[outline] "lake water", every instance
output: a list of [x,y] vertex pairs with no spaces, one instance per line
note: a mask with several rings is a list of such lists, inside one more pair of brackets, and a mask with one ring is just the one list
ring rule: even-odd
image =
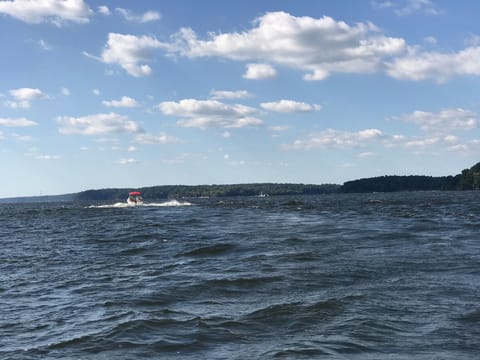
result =
[[321,196],[289,197],[190,199],[186,202],[157,203],[135,208],[97,204],[56,203],[0,204],[0,359],[299,359],[478,359],[480,352],[480,192],[413,192],[388,194],[338,194]]

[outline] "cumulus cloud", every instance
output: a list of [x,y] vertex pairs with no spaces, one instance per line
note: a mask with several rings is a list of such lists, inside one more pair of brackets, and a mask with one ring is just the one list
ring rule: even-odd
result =
[[[268,12],[254,21],[250,29],[242,32],[220,33],[209,33],[206,39],[201,39],[191,28],[183,28],[171,36],[169,42],[162,42],[152,37],[110,33],[106,44],[99,58],[84,51],[85,55],[108,64],[118,64],[130,75],[137,77],[150,75],[152,70],[148,63],[154,60],[155,50],[163,50],[168,57],[183,56],[190,58],[214,57],[247,63],[243,78],[257,80],[275,78],[279,67],[290,68],[302,71],[304,81],[320,81],[336,73],[350,73],[363,74],[383,72],[396,79],[445,81],[453,76],[462,75],[480,75],[480,46],[474,45],[454,53],[428,52],[417,46],[409,46],[403,38],[385,36],[377,26],[370,22],[351,24],[325,16],[317,18],[307,16],[299,17],[283,12]],[[427,0],[415,0],[408,3],[412,9],[419,6],[425,12],[431,2]],[[393,2],[376,2],[377,7],[391,5]],[[436,39],[430,37],[427,41],[431,42]]]
[[97,57],[86,52],[83,54],[89,57],[103,62],[109,64],[118,64],[129,74],[135,77],[147,76],[151,74],[152,70],[149,65],[144,63],[152,60],[152,50],[166,47],[166,45],[152,37],[146,36],[125,35],[116,33],[109,33],[107,43],[102,52],[101,57]]
[[286,113],[301,112],[306,112],[317,111],[321,110],[321,106],[317,104],[309,104],[302,102],[298,102],[291,100],[281,100],[276,102],[269,102],[261,103],[260,105],[263,109],[271,111]]
[[341,131],[332,129],[328,129],[312,135],[308,138],[303,140],[296,140],[295,142],[284,147],[288,149],[306,149],[304,150],[315,148],[352,148],[359,147],[370,141],[379,140],[385,136],[379,129],[367,129],[354,132]]
[[253,80],[262,80],[275,78],[277,75],[277,71],[272,66],[268,64],[253,63],[246,65],[246,71],[242,78]]
[[480,63],[478,60],[480,57],[480,47],[469,47],[456,53],[452,53],[448,54],[436,52],[425,52],[411,51],[408,55],[394,59],[386,64],[387,73],[391,76],[397,79],[408,80],[433,80],[441,83],[456,75],[480,75]]
[[89,17],[93,15],[93,12],[83,0],[12,0],[10,1],[0,1],[0,14],[6,14],[30,24],[50,23],[60,27],[66,23],[72,22],[77,23],[89,23]]
[[49,97],[38,88],[20,88],[18,89],[13,89],[9,91],[10,95],[12,96],[14,100],[9,100],[4,104],[11,108],[29,108],[31,105],[31,101],[37,99],[47,98]]
[[122,15],[126,20],[132,22],[145,23],[158,20],[161,18],[161,14],[155,11],[148,11],[143,14],[140,15],[132,13],[131,11],[123,8],[116,8],[115,11]]
[[470,130],[476,127],[478,123],[477,115],[472,111],[459,108],[455,108],[451,109],[445,109],[435,113],[423,111],[416,111],[410,114],[392,118],[395,119],[416,124],[424,131],[433,134],[448,134],[452,132],[466,130]]
[[27,127],[34,126],[38,125],[38,123],[34,121],[24,118],[14,118],[16,119],[8,118],[0,118],[0,125],[8,127]]
[[137,133],[143,131],[135,121],[129,120],[127,116],[120,115],[115,113],[110,113],[106,114],[95,114],[77,118],[68,116],[61,116],[56,119],[60,126],[59,132],[64,134],[97,135],[115,133]]
[[233,105],[225,104],[215,100],[206,100],[184,99],[178,102],[162,102],[157,106],[165,115],[176,116],[184,119],[177,122],[180,126],[187,127],[207,128],[211,127],[232,128],[239,128],[247,126],[253,126],[262,124],[261,120],[255,117],[257,110],[247,106],[237,104]]
[[[200,40],[192,29],[182,29],[174,36],[175,44],[168,49],[192,58],[198,57],[215,56],[240,61],[250,61],[274,64],[302,70],[306,72],[305,79],[310,80],[322,80],[334,72],[347,73],[361,73],[377,71],[383,59],[402,53],[406,46],[404,39],[399,38],[387,37],[381,34],[377,27],[370,23],[358,23],[352,26],[327,16],[316,18],[306,16],[297,17],[284,12],[269,12],[257,19],[250,31],[218,34],[211,34],[207,40]],[[262,73],[256,65],[248,69],[245,78],[259,78]]]
[[243,99],[247,98],[252,97],[252,94],[245,90],[233,91],[229,91],[213,90],[209,93],[212,95],[212,99],[216,100],[225,99]]
[[109,16],[111,13],[110,8],[109,10],[108,6],[103,5],[98,7],[98,12],[103,15]]
[[119,100],[104,101],[102,102],[104,106],[111,107],[125,107],[129,108],[133,107],[137,107],[138,105],[137,101],[135,99],[125,96],[121,96],[123,97]]

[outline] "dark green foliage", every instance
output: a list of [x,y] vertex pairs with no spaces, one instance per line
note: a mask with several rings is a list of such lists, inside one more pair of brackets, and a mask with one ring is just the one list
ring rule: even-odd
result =
[[286,184],[264,183],[222,185],[198,185],[194,186],[180,185],[170,185],[146,187],[138,189],[111,189],[89,190],[75,194],[73,199],[83,201],[125,201],[130,191],[135,190],[141,191],[144,198],[149,200],[189,197],[214,197],[237,196],[253,196],[261,194],[276,195],[311,195],[342,192],[350,193],[357,192],[384,192],[407,191],[433,191],[456,190],[480,190],[480,162],[471,168],[463,170],[461,174],[454,176],[437,177],[425,176],[385,176],[361,179],[345,182],[343,186],[332,184],[315,185],[309,184]]
[[379,177],[350,181],[343,184],[342,191],[347,193],[356,192],[384,192],[407,191],[445,190],[450,190],[451,185],[447,177],[414,176],[384,176]]
[[89,190],[77,193],[74,200],[85,201],[125,201],[130,191],[135,190],[141,191],[144,198],[149,200],[188,197],[213,197],[236,196],[255,196],[260,194],[277,195],[321,194],[339,192],[340,185],[329,184],[319,185],[289,184],[259,183],[254,184],[214,185],[197,185],[193,186],[181,185],[169,185],[148,187],[137,189],[111,189]]
[[459,179],[457,186],[457,190],[480,190],[480,163],[478,163],[469,169],[464,169],[460,175],[458,175]]
[[454,176],[437,177],[425,176],[385,176],[355,180],[344,183],[341,189],[342,192],[350,193],[357,192],[384,192],[407,191],[433,191],[456,190],[480,190],[480,163],[478,163],[471,168],[463,170],[461,174]]

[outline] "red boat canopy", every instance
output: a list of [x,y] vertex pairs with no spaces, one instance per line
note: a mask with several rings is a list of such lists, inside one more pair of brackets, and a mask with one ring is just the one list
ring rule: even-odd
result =
[[130,192],[129,195],[132,196],[137,196],[141,195],[141,193],[137,191],[133,191],[135,192]]

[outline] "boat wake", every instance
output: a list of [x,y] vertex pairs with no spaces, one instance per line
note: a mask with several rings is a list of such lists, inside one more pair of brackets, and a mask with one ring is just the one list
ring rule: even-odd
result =
[[96,205],[92,205],[85,207],[88,208],[128,208],[143,207],[141,208],[148,207],[168,207],[185,206],[189,206],[193,205],[192,203],[185,201],[171,200],[166,202],[158,203],[145,203],[134,205],[130,205],[127,203],[123,202],[119,202],[114,204]]

